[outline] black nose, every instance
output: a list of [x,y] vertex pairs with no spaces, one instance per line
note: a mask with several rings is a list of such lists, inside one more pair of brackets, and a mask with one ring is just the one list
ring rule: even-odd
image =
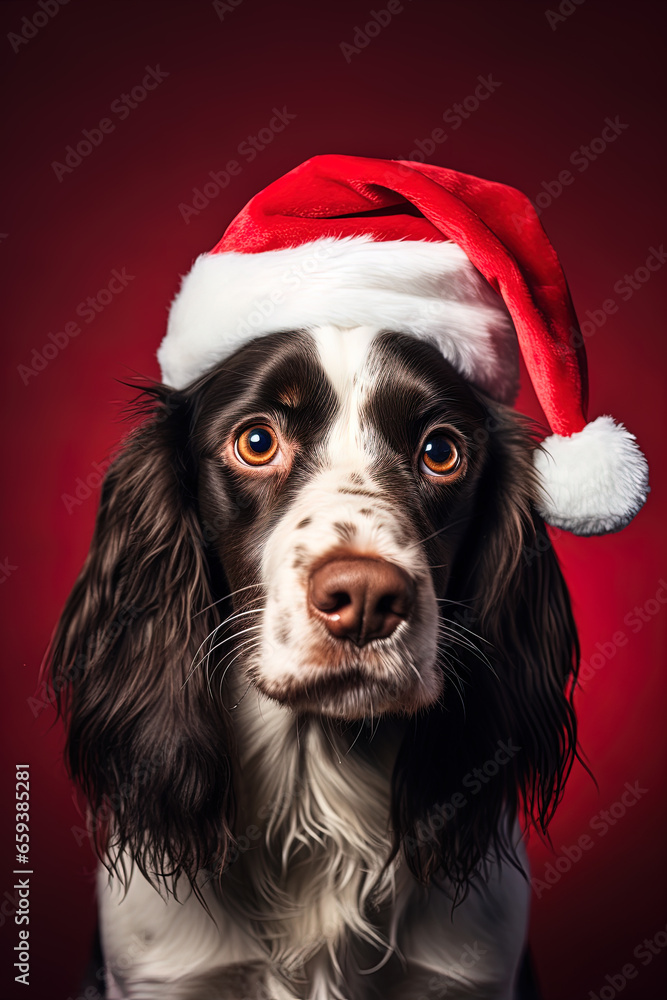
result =
[[360,557],[332,559],[317,568],[310,577],[309,600],[311,607],[333,636],[353,641],[359,647],[373,639],[389,637],[401,621],[408,618],[414,599],[414,587],[405,573],[396,566],[384,560]]

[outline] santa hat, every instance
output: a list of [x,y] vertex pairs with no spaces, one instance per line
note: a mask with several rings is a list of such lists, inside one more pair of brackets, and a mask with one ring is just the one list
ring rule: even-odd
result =
[[626,525],[643,505],[648,489],[648,467],[633,435],[606,415],[587,423],[587,378],[586,357],[568,287],[557,257],[528,199],[514,188],[429,164],[326,154],[312,158],[265,188],[246,205],[211,251],[198,257],[172,305],[167,333],[157,353],[164,381],[180,389],[250,340],[267,333],[333,324],[344,328],[370,324],[431,340],[464,376],[497,401],[512,403],[518,387],[518,348],[552,432],[534,453],[542,490],[541,512],[548,523],[584,535],[616,531]]

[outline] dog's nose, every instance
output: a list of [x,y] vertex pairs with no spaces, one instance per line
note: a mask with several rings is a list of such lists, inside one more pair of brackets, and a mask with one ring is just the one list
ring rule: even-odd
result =
[[360,647],[373,639],[388,637],[409,614],[414,600],[414,587],[405,573],[396,566],[384,560],[360,557],[356,558],[334,558],[320,566],[311,574],[309,586],[309,600],[312,608],[333,636],[350,640]]

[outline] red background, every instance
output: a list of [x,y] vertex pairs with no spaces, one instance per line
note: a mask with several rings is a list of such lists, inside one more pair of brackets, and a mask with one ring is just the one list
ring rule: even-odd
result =
[[[532,943],[545,1000],[594,996],[629,961],[640,971],[621,991],[627,1000],[660,996],[665,977],[665,952],[644,968],[632,950],[665,927],[664,886],[665,671],[662,664],[667,568],[659,507],[664,481],[664,305],[658,273],[624,302],[612,286],[639,267],[667,235],[657,207],[665,181],[657,98],[663,78],[655,4],[594,2],[561,4],[573,13],[551,26],[541,3],[412,1],[348,63],[340,49],[370,17],[370,2],[339,0],[322,11],[315,4],[245,0],[219,18],[211,3],[95,3],[72,1],[14,53],[5,36],[40,9],[33,3],[4,3],[0,11],[5,90],[5,181],[0,243],[4,272],[3,469],[0,595],[7,626],[3,662],[0,872],[1,997],[74,998],[93,929],[93,857],[71,830],[81,825],[61,761],[62,737],[48,709],[34,714],[28,702],[50,632],[88,547],[99,490],[68,511],[64,502],[107,456],[123,432],[118,404],[129,392],[113,380],[137,372],[157,376],[155,351],[164,330],[167,306],[195,254],[211,247],[251,194],[307,157],[321,151],[405,158],[438,127],[448,134],[428,160],[515,185],[534,197],[568,167],[575,180],[544,208],[542,220],[563,262],[581,318],[611,297],[619,308],[587,341],[591,375],[591,416],[611,412],[637,434],[651,466],[653,492],[639,518],[620,535],[591,540],[560,534],[555,541],[571,585],[586,661],[603,645],[594,675],[578,696],[582,745],[600,788],[577,766],[552,829],[555,855],[533,836],[530,847],[535,877],[587,832],[593,847],[533,904]],[[11,915],[14,763],[28,760],[32,776],[31,988],[15,988],[9,955],[18,936]],[[135,276],[126,288],[49,363],[25,385],[18,370],[76,315],[77,304],[107,285],[112,268]],[[115,130],[59,183],[51,165],[105,116],[115,121]],[[232,158],[243,168],[214,201],[186,224],[178,208]],[[170,75],[122,122],[108,108],[157,64]],[[607,116],[630,126],[581,173],[568,162],[572,152],[601,134]],[[237,152],[240,142],[268,125],[276,107],[297,116],[252,162]],[[443,122],[443,113],[474,92],[479,74],[501,84],[456,131]],[[645,792],[603,838],[588,825],[595,815],[619,801],[626,782],[638,781]],[[532,394],[525,388],[519,406],[537,415]],[[647,606],[641,628],[625,617]],[[628,638],[623,646],[611,641],[619,630]]]

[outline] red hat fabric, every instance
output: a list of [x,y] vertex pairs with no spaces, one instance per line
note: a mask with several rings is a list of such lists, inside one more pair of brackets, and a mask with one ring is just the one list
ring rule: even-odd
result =
[[429,164],[336,155],[314,156],[265,188],[245,206],[210,253],[197,259],[172,307],[168,332],[158,354],[165,380],[177,386],[186,384],[249,339],[272,330],[302,328],[323,323],[350,326],[372,323],[433,339],[456,368],[500,402],[512,401],[518,381],[517,342],[552,434],[536,457],[544,492],[543,513],[549,522],[585,534],[619,529],[632,518],[644,501],[648,487],[646,463],[631,434],[606,416],[587,425],[587,364],[573,306],[561,265],[527,197],[511,187]]
[[[326,236],[345,237],[369,236],[375,241],[407,240],[434,241],[451,240],[459,246],[495,291],[500,293],[512,317],[526,367],[552,431],[566,435],[582,430],[586,423],[587,387],[585,350],[569,344],[578,323],[559,261],[527,197],[515,189],[441,167],[420,163],[330,155],[313,158],[273,183],[252,199],[234,220],[211,253],[230,252],[256,253],[306,244]],[[365,217],[357,214],[390,208],[400,209],[396,214]],[[411,215],[411,209],[417,209],[421,216]]]

